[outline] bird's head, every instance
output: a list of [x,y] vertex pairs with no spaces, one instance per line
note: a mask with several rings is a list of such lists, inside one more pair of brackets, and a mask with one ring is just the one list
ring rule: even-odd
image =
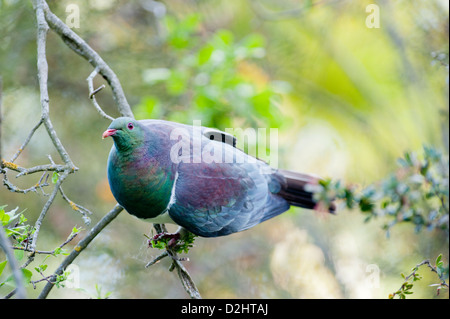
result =
[[110,136],[113,138],[116,148],[120,151],[125,151],[133,148],[137,145],[143,143],[145,133],[143,128],[140,123],[136,120],[128,117],[121,117],[114,119],[108,128],[102,135],[103,139]]

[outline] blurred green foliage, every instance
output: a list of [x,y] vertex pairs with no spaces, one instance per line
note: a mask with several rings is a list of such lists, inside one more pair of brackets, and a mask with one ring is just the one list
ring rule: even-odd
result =
[[388,235],[391,227],[400,222],[412,223],[417,232],[424,228],[431,231],[436,228],[444,231],[448,237],[449,231],[449,158],[432,147],[424,146],[421,160],[415,152],[406,152],[404,156],[398,160],[400,168],[394,173],[390,175],[375,185],[371,185],[361,190],[356,190],[355,187],[344,185],[341,181],[323,180],[317,186],[316,197],[324,207],[328,207],[334,199],[341,200],[345,208],[352,209],[356,207],[366,216],[365,223],[375,217],[387,216],[388,220],[384,226]]
[[[297,209],[245,232],[218,239],[197,239],[185,264],[204,298],[385,298],[400,285],[399,274],[425,258],[443,254],[442,261],[448,265],[448,230],[440,229],[448,223],[448,170],[441,170],[448,160],[448,1],[379,1],[381,24],[379,30],[365,27],[366,6],[374,1],[207,1],[197,0],[153,1],[49,0],[50,8],[65,22],[67,4],[77,4],[80,9],[80,29],[73,29],[98,52],[117,74],[137,118],[160,118],[191,124],[194,119],[222,130],[228,127],[274,127],[279,129],[279,163],[282,168],[314,173],[347,183],[325,185],[347,205],[364,210],[363,214],[342,211],[338,216],[324,216]],[[93,211],[93,226],[115,203],[108,189],[105,170],[110,144],[101,141],[101,134],[109,124],[94,109],[89,100],[86,78],[92,71],[91,66],[68,49],[59,37],[49,31],[47,48],[51,116],[57,132],[79,170],[64,183],[64,189],[70,198]],[[163,267],[143,268],[159,252],[149,248],[142,234],[149,234],[150,226],[123,213],[75,260],[80,269],[80,289],[54,289],[49,297],[186,298],[177,278]],[[0,75],[3,81],[2,157],[8,159],[15,153],[39,118],[39,96],[36,77],[36,33],[34,13],[30,1],[0,0]],[[52,207],[42,227],[38,246],[43,250],[59,246],[82,219],[60,197]],[[40,194],[16,195],[0,188],[0,204],[27,209],[25,215],[30,225],[34,223],[46,198]],[[58,162],[50,141],[39,130],[18,163],[24,167],[40,164],[50,155]],[[435,277],[421,271],[422,279],[414,283],[414,298],[448,298],[448,291],[437,296],[424,288],[437,282]],[[105,112],[115,117],[119,115],[108,89],[95,96]],[[48,275],[58,266],[60,257],[37,260]],[[13,178],[11,173],[10,180],[24,186],[37,183],[32,177]],[[378,269],[379,285],[368,283],[369,269]],[[1,282],[8,278],[9,272],[0,254]],[[41,275],[32,269],[29,280],[36,280]],[[28,292],[31,298],[39,293],[29,285]],[[9,292],[5,285],[0,288],[1,296]],[[435,150],[442,150],[442,156],[437,159]],[[401,155],[400,169],[394,164]],[[96,86],[105,82],[97,77]],[[433,145],[422,151],[422,145]],[[390,239],[384,235],[390,228]]]
[[260,34],[250,34],[238,40],[231,31],[224,29],[219,29],[206,36],[198,36],[202,20],[198,14],[192,14],[179,20],[169,16],[163,21],[167,25],[168,35],[163,44],[164,49],[168,54],[169,65],[165,68],[153,68],[143,70],[142,75],[143,82],[155,88],[155,95],[145,95],[135,108],[136,118],[158,118],[163,117],[174,121],[201,120],[203,125],[207,126],[229,128],[237,121],[241,121],[242,125],[256,127],[278,127],[281,123],[280,113],[275,103],[281,98],[277,92],[277,82],[269,82],[255,64],[255,60],[262,59],[265,55],[265,40]]

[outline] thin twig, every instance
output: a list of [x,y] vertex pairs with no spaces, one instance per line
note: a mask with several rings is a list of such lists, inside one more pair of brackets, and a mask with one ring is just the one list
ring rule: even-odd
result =
[[74,211],[77,211],[81,213],[83,217],[83,219],[86,225],[89,225],[90,223],[90,219],[88,216],[88,215],[92,215],[92,212],[86,208],[80,205],[75,203],[67,197],[63,190],[61,186],[60,186],[59,190],[63,198],[71,207]]
[[74,239],[78,234],[79,233],[75,233],[70,236],[61,244],[58,247],[51,251],[33,250],[27,247],[19,247],[13,246],[12,249],[16,250],[20,250],[34,253],[38,254],[49,255],[54,255],[57,250],[58,249],[62,248]]
[[35,284],[43,281],[47,281],[48,283],[52,284],[51,280],[53,277],[53,275],[47,276],[45,276],[40,270],[39,272],[43,278],[39,279],[40,280],[30,281],[30,282],[33,286],[34,289],[36,289],[36,285]]
[[415,266],[412,270],[413,270],[408,276],[404,276],[404,281],[401,287],[395,292],[391,294],[390,294],[389,298],[392,299],[397,295],[401,296],[406,286],[406,289],[409,289],[413,286],[409,287],[407,286],[410,279],[412,278],[416,279],[416,274],[420,267],[424,265],[428,265],[427,266],[432,272],[436,273],[441,282],[438,285],[448,288],[449,288],[449,286],[442,274],[440,275],[437,270],[436,267],[432,266],[430,261],[428,259],[421,262]]
[[41,125],[43,122],[43,118],[41,117],[38,123],[34,126],[30,132],[22,145],[19,149],[13,156],[10,161],[12,163],[15,161],[28,144],[36,131]]
[[37,65],[40,93],[41,109],[42,121],[50,138],[62,159],[67,166],[75,168],[68,154],[57,135],[49,116],[49,105],[48,82],[48,65],[46,55],[46,39],[49,28],[45,18],[44,9],[46,5],[45,1],[41,0],[33,0],[36,12],[37,24]]
[[[42,176],[40,179],[38,183],[37,184],[26,189],[22,189],[16,186],[10,182],[6,175],[6,172],[4,172],[3,184],[7,187],[6,188],[12,192],[25,194],[29,192],[37,192],[38,187],[45,195],[46,195],[43,191],[43,187],[48,186],[50,186],[49,185],[46,180],[43,184],[42,181]],[[45,173],[45,171],[43,175],[47,174]]]
[[20,177],[26,175],[32,174],[38,172],[43,172],[52,171],[61,172],[65,171],[69,168],[72,168],[75,172],[79,169],[75,167],[69,167],[65,165],[58,165],[52,164],[40,165],[29,168],[27,168],[21,167],[11,162],[2,161],[1,165],[3,165],[1,166],[20,173],[16,175],[16,177]]
[[87,80],[89,89],[89,97],[92,101],[95,107],[101,116],[109,120],[113,121],[115,119],[114,118],[108,115],[102,110],[100,106],[97,102],[95,96],[99,91],[105,87],[104,85],[103,85],[98,88],[94,90],[93,80],[98,73],[99,71],[99,67],[96,67],[86,80]]
[[[53,276],[61,275],[64,271],[75,259],[89,244],[109,223],[116,218],[123,209],[118,203],[113,209],[109,212],[94,226],[86,237],[82,239],[67,257],[63,261],[58,267],[55,271]],[[48,282],[37,298],[42,299],[47,297],[54,285]]]
[[66,171],[61,175],[60,175],[53,190],[43,208],[34,226],[35,230],[32,241],[31,245],[31,249],[33,252],[36,248],[36,244],[40,229],[42,223],[50,206],[53,202],[59,189],[61,185],[65,179],[69,174],[70,173]]
[[442,274],[440,275],[437,270],[436,267],[432,266],[429,260],[425,260],[420,264],[415,267],[418,267],[424,264],[425,264],[429,267],[432,272],[436,273],[441,281],[441,285],[446,287],[449,288],[449,286],[446,282]]
[[155,264],[164,258],[168,256],[169,256],[169,255],[168,251],[165,251],[159,255],[145,265],[145,268],[147,268]]
[[92,99],[94,97],[95,97],[96,94],[106,87],[103,83],[102,85],[93,91],[89,94],[89,98]]
[[201,299],[201,296],[195,284],[190,275],[186,269],[180,261],[174,259],[173,263],[177,269],[177,272],[180,279],[184,288],[188,293],[192,299]]
[[[46,41],[49,28],[45,17],[44,10],[47,6],[46,2],[43,0],[33,0],[33,5],[36,13],[37,27],[37,66],[39,83],[42,121],[53,144],[67,167],[58,179],[54,188],[43,208],[34,226],[35,230],[30,249],[35,252],[36,248],[36,245],[40,227],[50,206],[53,202],[58,191],[62,183],[69,174],[74,172],[77,170],[57,135],[49,116],[49,105],[48,82],[48,65],[46,55]],[[33,255],[28,258],[33,258]]]

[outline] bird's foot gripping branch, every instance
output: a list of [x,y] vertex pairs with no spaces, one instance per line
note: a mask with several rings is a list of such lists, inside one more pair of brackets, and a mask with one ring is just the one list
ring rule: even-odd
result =
[[162,232],[157,234],[151,238],[149,238],[148,243],[149,247],[164,250],[169,249],[173,251],[178,254],[181,253],[188,253],[189,249],[193,246],[194,241],[197,236],[189,232],[185,231],[177,231],[176,233],[172,233]]

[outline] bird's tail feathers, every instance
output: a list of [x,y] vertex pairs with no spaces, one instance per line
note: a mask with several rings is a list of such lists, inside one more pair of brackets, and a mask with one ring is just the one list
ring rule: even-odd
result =
[[[301,173],[285,170],[278,170],[278,173],[284,177],[285,182],[281,190],[278,194],[286,200],[291,205],[305,208],[310,209],[318,209],[318,204],[314,197],[313,187],[307,187],[317,185],[321,179],[320,177],[314,175]],[[328,208],[329,213],[334,213],[336,209],[334,203]]]

